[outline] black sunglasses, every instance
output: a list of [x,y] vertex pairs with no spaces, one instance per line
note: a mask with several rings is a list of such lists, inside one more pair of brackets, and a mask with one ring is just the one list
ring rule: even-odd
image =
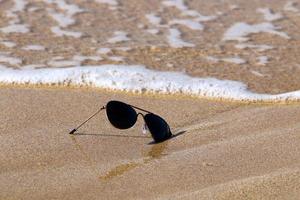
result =
[[[108,118],[111,124],[115,127],[119,129],[127,129],[132,127],[137,121],[138,115],[141,115],[155,142],[161,142],[166,140],[172,137],[172,134],[170,130],[169,126],[165,120],[159,116],[149,111],[118,101],[109,101],[109,102],[85,121],[76,128],[69,132],[69,134],[74,134],[78,129],[92,118],[101,111],[105,109]],[[142,111],[148,114],[136,113],[135,109]]]

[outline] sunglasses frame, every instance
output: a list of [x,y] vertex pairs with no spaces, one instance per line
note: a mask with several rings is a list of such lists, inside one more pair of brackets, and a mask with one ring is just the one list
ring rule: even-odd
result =
[[[119,101],[112,100],[107,103],[106,106],[101,107],[101,108],[78,126],[69,132],[69,134],[73,134],[82,126],[99,113],[103,110],[107,110],[107,106],[110,102],[119,103],[123,104],[137,110],[142,111],[148,113],[145,115],[140,112],[136,112],[136,119],[138,119],[139,114],[140,115],[142,116],[144,121],[148,128],[150,133],[151,133],[152,137],[156,143],[164,141],[172,137],[172,133],[168,124],[164,119],[157,115],[147,110],[140,108],[136,106],[132,105]],[[151,131],[147,123],[147,119],[146,121],[145,117],[150,116],[150,115],[156,117],[163,122],[166,127],[168,128],[168,131],[167,136],[160,138],[162,137],[157,137],[157,135]],[[109,120],[110,122],[115,128],[122,129],[122,128],[117,127]],[[134,123],[130,128],[135,124],[137,120],[134,122]],[[128,128],[124,128],[127,129],[129,129]],[[108,118],[108,113],[107,116]]]

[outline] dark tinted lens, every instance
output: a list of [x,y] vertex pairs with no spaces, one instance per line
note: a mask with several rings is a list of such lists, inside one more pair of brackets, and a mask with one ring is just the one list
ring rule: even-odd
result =
[[172,135],[169,127],[165,120],[160,117],[157,115],[150,113],[152,114],[146,114],[144,117],[145,121],[152,136],[155,142],[161,142],[170,138]]
[[135,110],[130,106],[122,102],[116,101],[109,101],[106,106],[106,110],[107,116],[112,125],[117,128],[122,129],[127,129],[131,127],[136,123],[137,119],[137,114]]

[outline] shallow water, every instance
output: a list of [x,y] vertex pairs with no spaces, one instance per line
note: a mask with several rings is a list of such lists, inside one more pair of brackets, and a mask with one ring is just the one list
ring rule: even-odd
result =
[[[130,70],[132,65],[142,65],[150,69],[162,71],[174,71],[194,77],[203,78],[211,77],[223,80],[231,80],[238,81],[246,85],[248,89],[239,94],[229,93],[229,98],[241,99],[251,99],[242,97],[250,91],[256,93],[279,94],[299,90],[300,86],[299,42],[300,8],[299,2],[277,0],[273,1],[223,1],[185,1],[181,0],[143,1],[128,0],[124,1],[68,1],[46,0],[42,1],[13,0],[0,2],[0,11],[3,15],[0,20],[0,73],[4,74],[5,68],[23,69],[25,74],[29,74],[28,70],[44,68],[62,68],[92,66],[102,67],[107,64],[127,66]],[[223,92],[216,93],[209,87],[201,84],[200,88],[205,87],[206,96],[228,98]],[[181,87],[190,85],[172,79],[172,83],[176,83],[180,87],[168,89],[169,93],[177,93]],[[23,83],[22,75],[16,71],[15,81],[0,79],[6,83]],[[228,81],[218,82],[223,91],[228,89]],[[131,75],[126,77],[128,81],[139,78]],[[126,90],[135,91],[133,87],[129,86]],[[114,84],[124,84],[121,79]],[[144,86],[143,91],[152,90]],[[25,83],[35,82],[33,78]],[[77,79],[85,75],[79,73]],[[103,82],[102,78],[94,82]],[[44,78],[45,84],[49,76]],[[199,97],[205,94],[199,92]],[[44,83],[42,78],[39,84]],[[106,86],[110,89],[114,86]]]

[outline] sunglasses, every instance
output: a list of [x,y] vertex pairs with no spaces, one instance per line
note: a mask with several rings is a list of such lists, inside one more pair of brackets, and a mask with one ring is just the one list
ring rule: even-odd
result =
[[[110,122],[115,128],[122,129],[127,129],[133,127],[136,122],[139,115],[143,117],[145,124],[147,128],[150,132],[153,138],[156,143],[164,141],[172,137],[172,134],[169,126],[165,120],[159,116],[149,111],[118,101],[109,101],[109,102],[86,120],[77,127],[68,133],[73,134],[83,125],[91,119],[101,111],[106,110],[107,117]],[[135,109],[142,111],[147,113],[145,114],[139,112],[137,113]]]

